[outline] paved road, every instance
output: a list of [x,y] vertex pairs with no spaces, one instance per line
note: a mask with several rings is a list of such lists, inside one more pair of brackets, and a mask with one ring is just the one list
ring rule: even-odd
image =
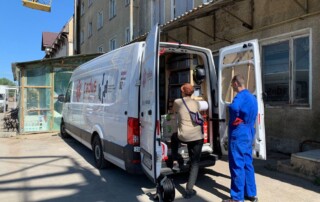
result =
[[[6,138],[0,138],[0,201],[7,202],[23,202],[40,201],[44,202],[55,201],[69,202],[76,201],[92,202],[96,201],[117,202],[144,202],[151,201],[153,194],[155,193],[154,184],[143,175],[132,175],[116,167],[100,171],[94,168],[92,155],[91,151],[86,148],[73,139],[61,139],[59,134],[45,134],[23,135]],[[268,161],[255,161],[257,185],[260,202],[290,202],[304,202],[302,201],[315,202],[320,200],[320,187],[315,185],[311,182],[300,179],[299,178],[276,172],[273,168],[279,156],[271,155]],[[184,199],[181,194],[186,184],[187,175],[183,174],[173,177],[176,187],[176,201],[205,202],[219,201],[228,197],[230,180],[227,161],[223,159],[218,161],[216,165],[200,172],[196,188],[198,195],[188,200]]]

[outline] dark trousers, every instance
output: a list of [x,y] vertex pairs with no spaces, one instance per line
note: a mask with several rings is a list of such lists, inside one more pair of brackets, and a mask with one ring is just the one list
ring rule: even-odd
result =
[[[199,165],[203,143],[203,139],[200,139],[202,140],[198,140],[189,142],[182,142],[186,144],[187,144],[189,158],[190,160],[190,169],[189,176],[186,188],[188,191],[192,190],[195,183],[196,182],[199,168]],[[174,161],[179,161],[178,148],[181,141],[178,139],[177,134],[173,134],[171,138],[171,145],[172,157]]]

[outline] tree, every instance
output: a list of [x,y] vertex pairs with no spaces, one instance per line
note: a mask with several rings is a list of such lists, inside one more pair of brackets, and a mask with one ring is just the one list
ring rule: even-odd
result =
[[0,85],[17,86],[16,85],[13,81],[12,81],[6,78],[0,78]]

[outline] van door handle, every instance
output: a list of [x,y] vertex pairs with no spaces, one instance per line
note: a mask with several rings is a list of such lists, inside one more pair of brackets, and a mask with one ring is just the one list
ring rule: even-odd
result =
[[148,115],[152,115],[152,110],[148,110]]
[[141,114],[142,118],[144,115],[144,113],[142,111]]

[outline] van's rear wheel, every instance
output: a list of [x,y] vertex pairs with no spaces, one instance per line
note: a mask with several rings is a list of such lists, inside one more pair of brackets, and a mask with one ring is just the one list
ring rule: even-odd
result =
[[60,126],[60,134],[62,138],[66,138],[70,137],[68,133],[66,131],[65,124],[63,120],[62,119]]
[[108,165],[109,167],[109,162],[107,162],[104,158],[102,145],[99,136],[95,136],[92,144],[93,148],[94,159],[95,161],[95,165],[98,169],[102,169],[107,167]]

